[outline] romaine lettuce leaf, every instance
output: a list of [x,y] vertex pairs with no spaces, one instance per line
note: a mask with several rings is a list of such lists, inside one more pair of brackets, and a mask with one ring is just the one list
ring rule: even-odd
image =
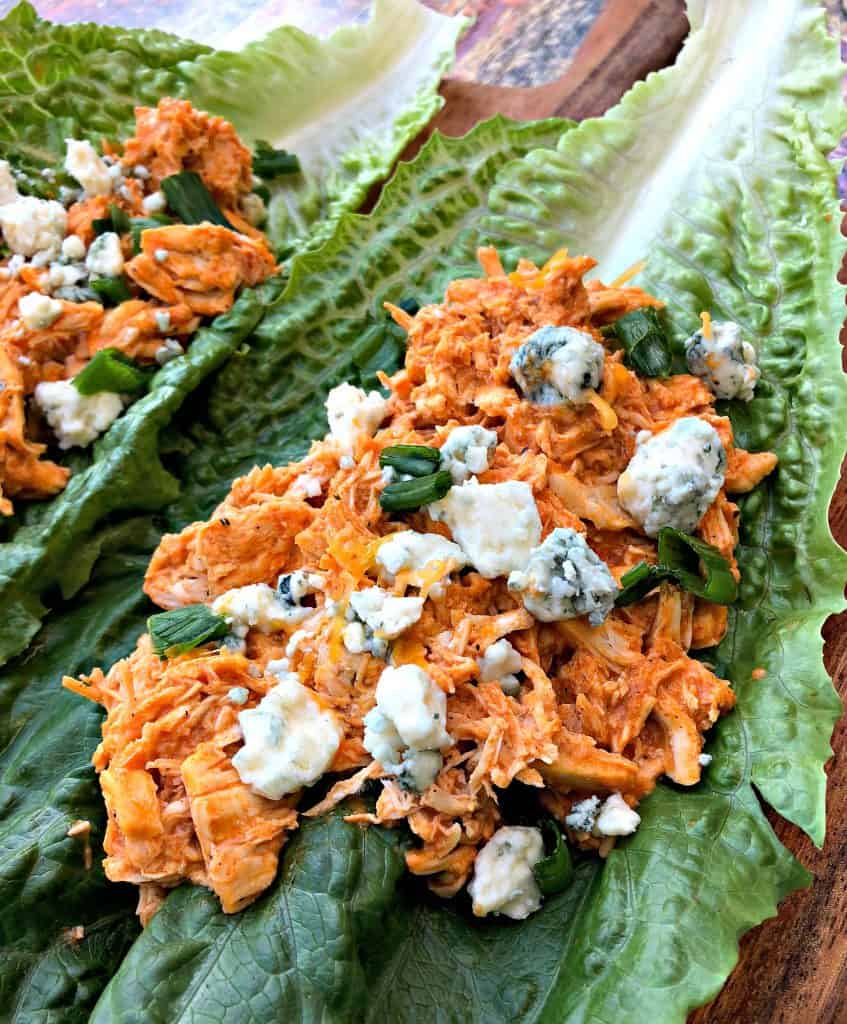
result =
[[370,186],[386,177],[401,150],[426,124],[443,103],[436,90],[441,77],[452,61],[457,39],[467,21],[438,14],[413,0],[375,0],[372,18],[365,24],[341,28],[324,40],[290,27],[279,27],[237,52],[220,51],[155,30],[130,30],[92,24],[63,25],[41,20],[30,3],[22,2],[0,23],[0,89],[3,95],[0,123],[0,155],[28,173],[34,186],[42,185],[41,170],[63,160],[65,137],[118,140],[132,134],[134,105],[154,104],[165,95],[189,98],[196,106],[232,120],[245,142],[263,139],[297,153],[304,173],[273,184],[269,234],[279,249],[299,248],[327,237],[340,213],[358,207]]
[[[75,818],[92,820],[95,863],[99,864],[105,815],[91,761],[102,714],[94,705],[60,689],[60,677],[111,664],[131,649],[151,609],[141,589],[145,567],[166,523],[157,517],[121,519],[113,513],[107,528],[98,525],[99,508],[110,503],[138,506],[139,495],[151,494],[155,480],[173,481],[158,461],[157,440],[173,468],[180,468],[202,427],[187,433],[160,431],[187,388],[207,366],[235,349],[234,363],[245,365],[252,389],[259,393],[275,379],[278,367],[264,360],[263,349],[242,345],[265,305],[274,304],[279,283],[266,286],[268,294],[246,293],[235,309],[192,347],[193,370],[176,372],[177,363],[167,364],[149,397],[153,411],[116,441],[102,441],[81,493],[73,503],[45,508],[47,518],[26,528],[31,560],[57,575],[74,598],[58,604],[26,651],[6,666],[0,679],[0,844],[6,869],[0,872],[0,945],[18,951],[0,966],[0,1018],[25,1024],[48,1015],[52,1024],[83,1020],[136,932],[132,892],[106,882],[100,870],[83,871],[81,846],[64,835]],[[568,124],[560,120],[519,126],[497,118],[462,140],[434,139],[388,188],[379,221],[355,216],[350,223],[374,226],[411,240],[433,234],[431,216],[442,225],[445,251],[462,233],[502,165],[540,145],[553,144]],[[392,842],[368,837],[360,873],[348,883],[356,901],[388,905],[400,861],[384,861]],[[351,356],[347,333],[325,338],[318,357],[329,376],[347,372]],[[214,475],[218,468],[202,465],[190,479],[191,496],[183,502],[189,513],[227,482]],[[316,969],[314,984],[302,998],[337,1003],[345,978]],[[236,424],[221,450],[233,446],[239,460],[250,460],[251,442],[245,426]],[[381,350],[360,353],[363,368],[398,357],[393,335]],[[206,915],[222,922],[213,902],[198,891],[174,894],[189,907],[200,897]],[[0,636],[9,647],[21,645],[20,622],[0,621]],[[207,385],[190,398],[198,424],[215,388]],[[348,953],[355,943],[345,929],[356,914],[338,919],[337,945]],[[214,960],[222,934],[216,923],[200,941]],[[273,990],[286,999],[298,998],[299,974]],[[169,1020],[167,1003],[142,1007],[149,1020]],[[190,957],[169,985],[173,993],[196,966]],[[305,421],[313,434],[321,428],[319,398]],[[81,923],[87,931],[82,943],[69,943],[66,930]],[[373,303],[348,311],[357,330]],[[283,343],[293,366],[298,337],[292,333]],[[42,580],[44,575],[24,575],[27,564],[19,550],[21,581]],[[322,908],[324,903],[307,889],[303,905]],[[296,272],[299,294],[309,285],[301,270]],[[445,261],[438,269],[443,283],[450,277],[450,266]],[[303,446],[292,422],[287,441]],[[430,199],[426,209],[409,199],[424,194]],[[17,607],[7,588],[4,608]],[[359,834],[343,826],[347,844]],[[277,964],[287,963],[285,950],[274,954]],[[175,524],[182,504],[169,513]],[[294,389],[286,407],[297,403]]]

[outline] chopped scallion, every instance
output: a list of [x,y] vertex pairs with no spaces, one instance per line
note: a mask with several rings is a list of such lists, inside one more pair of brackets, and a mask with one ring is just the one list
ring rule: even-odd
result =
[[275,149],[267,142],[263,140],[257,140],[253,156],[252,169],[255,175],[266,180],[273,180],[277,177],[299,173],[301,168],[297,156],[282,149]]
[[94,278],[89,281],[89,286],[96,294],[104,306],[117,306],[133,297],[125,278],[121,276]]
[[111,347],[98,351],[84,369],[73,378],[72,382],[80,394],[87,396],[106,391],[122,394],[132,394],[145,387],[149,379],[149,374],[121,352]]
[[543,895],[548,896],[558,893],[567,888],[573,875],[573,868],[571,856],[558,823],[551,819],[546,819],[540,824],[546,840],[545,849],[549,851],[545,857],[534,865],[533,872],[537,883]]
[[225,619],[213,613],[207,606],[198,604],[175,609],[149,616],[147,624],[154,652],[160,657],[171,658],[187,652],[208,641],[224,637],[229,631],[229,626]]
[[650,377],[661,377],[670,374],[672,363],[672,355],[668,337],[657,310],[652,307],[646,307],[632,312],[618,319],[612,326],[612,332],[622,343],[629,365],[640,375]]
[[440,462],[440,454],[437,449],[418,445],[395,445],[383,449],[379,458],[379,464],[381,468],[391,467],[399,473],[403,473],[416,477],[422,477],[433,473]]
[[682,589],[717,604],[727,605],[736,601],[738,588],[729,563],[716,548],[696,538],[670,527],[664,527],[658,533],[658,563],[652,566],[642,561],[621,578],[621,588],[615,603],[619,608],[639,601],[664,581],[673,582]]
[[185,224],[196,224],[204,222],[215,224],[234,230],[232,225],[221,211],[200,176],[192,171],[183,171],[160,180],[160,187],[167,199],[168,205]]
[[384,511],[391,513],[417,510],[425,505],[443,498],[452,486],[452,475],[447,471],[440,471],[408,481],[390,484],[381,492],[379,502]]
[[127,233],[130,229],[130,219],[127,213],[115,204],[110,204],[108,208],[108,215],[103,218],[95,218],[92,222],[92,227],[95,237],[107,232],[114,232],[120,235]]

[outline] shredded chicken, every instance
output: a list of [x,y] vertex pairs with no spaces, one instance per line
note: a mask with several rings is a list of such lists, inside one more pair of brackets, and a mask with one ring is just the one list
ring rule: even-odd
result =
[[[208,602],[231,588],[260,582],[274,587],[279,574],[306,567],[326,581],[304,620],[269,633],[250,628],[243,655],[212,644],[165,662],[153,656],[147,635],[128,659],[65,685],[106,707],[103,740],[94,758],[109,809],[106,869],[110,877],[146,886],[139,911],[148,920],[164,888],[186,879],[214,888],[227,911],[242,905],[270,882],[280,843],[296,822],[297,793],[279,803],[249,793],[230,763],[241,741],[228,688],[243,685],[252,709],[275,682],[268,664],[287,655],[291,669],[343,726],[343,737],[329,770],[340,777],[305,813],[319,816],[377,779],[381,788],[374,810],[358,809],[347,817],[354,824],[408,825],[418,841],[405,860],[440,896],[453,896],[469,878],[477,851],[501,823],[499,794],[515,780],[538,790],[544,806],[561,821],[586,796],[619,793],[634,808],[664,774],[683,786],[698,782],[704,734],[736,702],[730,685],[687,652],[718,643],[726,630],[727,611],[666,584],[635,605],[614,610],[599,627],[582,618],[537,622],[500,578],[438,564],[431,572],[386,574],[376,561],[380,546],[399,529],[450,535],[425,509],[391,519],[380,505],[380,451],[397,443],[441,446],[453,426],[476,424],[496,433],[497,446],[478,482],[525,481],[532,490],[545,536],[560,526],[580,532],[617,579],[640,561],[655,562],[657,546],[619,505],[614,484],[632,457],[640,430],[656,432],[689,414],[714,423],[729,454],[728,490],[748,490],[776,463],[769,453],[750,454],[735,446],[729,421],[715,414],[712,395],[697,378],[639,379],[597,327],[615,316],[658,301],[635,287],[616,288],[582,280],[594,261],[559,253],[542,269],[524,261],[507,276],[493,250],[480,251],[486,278],[453,281],[442,304],[424,307],[413,317],[391,308],[409,336],[405,367],[384,382],[391,394],[382,428],[356,436],[351,457],[332,436],[315,443],[304,460],[284,467],[258,467],[237,481],[210,519],[163,538],[148,570],[144,590],[163,609]],[[421,665],[446,696],[449,748],[434,782],[421,793],[403,787],[363,747],[364,721],[387,661],[374,653],[352,653],[340,640],[350,593],[378,584],[398,596],[424,596],[421,617],[392,642],[391,665]],[[607,346],[602,383],[592,405],[532,405],[514,387],[508,363],[523,339],[541,325],[576,325]],[[518,651],[521,676],[517,692],[480,679],[479,658],[488,647],[504,637]],[[697,531],[731,560],[737,540],[737,509],[722,489]],[[615,842],[567,827],[572,841],[605,855]],[[242,827],[229,830],[231,805],[238,805]],[[305,475],[318,485],[306,495],[297,481]]]

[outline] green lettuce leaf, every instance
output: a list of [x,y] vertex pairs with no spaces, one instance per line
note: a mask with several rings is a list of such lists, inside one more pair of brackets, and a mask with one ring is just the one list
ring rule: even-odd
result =
[[59,25],[40,19],[31,4],[22,1],[0,24],[0,154],[29,175],[32,186],[43,188],[42,169],[63,161],[66,137],[120,140],[133,132],[135,105],[152,105],[167,95],[189,99],[198,107],[229,118],[247,143],[262,139],[295,152],[304,172],[274,184],[268,229],[273,242],[283,251],[327,238],[341,212],[357,208],[372,185],[386,177],[401,150],[426,124],[444,102],[435,89],[453,59],[457,37],[468,22],[440,15],[412,0],[375,0],[372,18],[363,25],[344,27],[322,40],[289,26],[277,28],[237,52],[220,51],[155,30],[130,30],[92,24]]
[[[132,495],[125,506],[136,507],[139,493],[148,493],[156,480],[174,481],[158,461],[159,448],[174,469],[193,450],[194,433],[160,429],[171,416],[172,406],[156,416],[156,424],[129,429],[120,444],[102,441],[81,493],[84,517],[74,516],[78,500],[26,528],[31,559],[42,567],[25,577],[26,559],[20,553],[19,594],[25,583],[42,579],[47,565],[74,598],[59,602],[26,651],[7,665],[0,679],[0,849],[9,868],[0,872],[0,942],[20,953],[0,966],[0,1019],[26,1024],[49,1012],[51,1024],[83,1020],[137,931],[132,907],[135,892],[107,883],[99,869],[83,872],[79,841],[66,839],[67,828],[77,817],[92,821],[96,864],[100,859],[105,815],[91,761],[102,713],[90,703],[60,689],[60,677],[111,664],[132,648],[152,608],[140,589],[150,555],[166,523],[157,517],[121,519],[113,513],[108,528],[97,527],[99,508],[116,501],[113,490]],[[398,237],[420,238],[432,231],[429,215],[443,223],[445,250],[465,231],[476,203],[482,201],[499,167],[540,145],[553,143],[566,127],[565,121],[513,125],[501,119],[479,127],[464,140],[433,139],[390,186],[378,220],[351,216],[350,223],[387,232],[391,226]],[[206,372],[206,361],[234,351],[234,364],[251,382],[251,395],[259,394],[297,363],[295,333],[288,337],[288,363],[270,364],[261,345],[243,343],[266,305],[276,304],[278,284],[268,284],[267,294],[246,293],[227,319],[193,345],[194,373]],[[379,846],[369,837],[358,879],[349,884],[388,907],[398,867],[380,859]],[[155,409],[183,400],[175,361],[155,379],[150,397]],[[346,1006],[339,975],[333,980],[317,968],[305,998]],[[330,375],[346,374],[351,356],[344,335],[319,353]],[[216,468],[200,466],[189,482],[194,496],[183,501],[189,509],[214,499],[210,492],[227,486],[215,475],[209,488],[199,476]],[[396,337],[386,338],[386,345],[360,353],[361,372],[398,358]],[[206,900],[204,914],[236,925],[240,918],[221,919],[215,901],[198,891],[174,894],[174,900]],[[237,460],[251,464],[250,441],[242,425],[231,436]],[[343,915],[333,923],[346,958],[354,942],[347,931],[356,915]],[[217,389],[208,382],[189,399],[198,419]],[[0,622],[0,635],[10,650],[21,644],[19,623]],[[297,972],[275,991],[286,999],[300,998]],[[338,871],[326,904],[306,891],[304,907],[334,905]],[[204,941],[213,961],[222,932],[214,925]],[[82,944],[67,942],[66,930],[81,923],[87,931]],[[314,435],[321,427],[320,400],[314,400],[308,428]],[[430,199],[429,214],[408,199],[422,188]],[[146,1007],[150,1019],[168,1020],[168,1004]],[[174,981],[174,989],[194,968],[191,958]],[[308,875],[308,886],[324,884],[322,871]],[[298,294],[308,289],[308,278],[296,272]],[[3,591],[4,608],[15,608],[14,592]],[[376,307],[371,302],[356,310],[358,322]],[[438,273],[443,284],[452,274],[446,261]],[[347,843],[360,834],[339,824]],[[286,951],[275,954],[278,965],[288,963]],[[169,511],[175,525],[180,505]],[[225,452],[230,442],[214,441]]]
[[[827,615],[842,608],[847,557],[830,536],[826,513],[845,447],[830,427],[847,398],[837,339],[844,315],[844,290],[835,280],[845,246],[834,196],[834,174],[826,156],[847,129],[847,113],[839,93],[842,65],[814,0],[714,4],[690,3],[692,32],[675,66],[635,86],[615,109],[565,135],[556,151],[539,151],[506,169],[495,187],[486,227],[509,253],[545,252],[564,244],[592,254],[609,279],[645,256],[647,269],[635,280],[666,301],[678,343],[696,328],[700,310],[740,323],[759,352],[763,376],[752,404],[728,406],[740,445],[777,451],[780,470],[741,503],[742,598],[718,655],[721,670],[734,682],[753,781],[772,806],[822,844],[825,826],[825,762],[831,754],[829,737],[842,708],[822,665],[820,626]],[[764,680],[752,680],[756,667],[768,671]]]

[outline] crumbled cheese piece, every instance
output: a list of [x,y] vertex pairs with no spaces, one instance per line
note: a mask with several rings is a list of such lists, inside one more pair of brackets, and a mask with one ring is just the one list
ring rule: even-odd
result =
[[532,333],[515,352],[510,363],[510,371],[525,396],[530,402],[540,405],[556,405],[564,403],[583,404],[588,400],[587,391],[598,387],[602,378],[605,352],[602,346],[589,334],[572,327],[545,326]]
[[322,494],[323,488],[323,482],[321,478],[307,473],[298,476],[293,482],[289,488],[288,493],[290,496],[304,499],[318,497]]
[[36,292],[31,292],[19,298],[18,307],[20,316],[26,327],[32,330],[41,330],[50,327],[61,314],[63,307],[61,302],[51,298],[47,295]]
[[482,917],[490,913],[501,914],[516,920],[523,920],[541,907],[542,896],[532,869],[544,856],[544,845],[540,828],[507,826],[499,828],[478,853],[474,863],[474,874],[468,886],[474,915]]
[[348,455],[353,451],[357,438],[361,436],[373,436],[387,413],[388,403],[376,390],[366,393],[361,389],[344,382],[331,390],[326,400],[326,408],[331,438],[336,441]]
[[455,427],[440,450],[441,463],[439,468],[449,470],[454,483],[461,485],[471,474],[475,475],[487,471],[497,445],[497,436],[495,432],[476,425]]
[[84,260],[86,252],[85,244],[79,236],[72,234],[63,239],[61,250],[61,255],[66,260],[75,262]]
[[157,248],[154,252],[154,257],[155,261],[161,263],[166,261],[168,257],[168,250],[164,248]]
[[555,528],[541,545],[532,551],[525,570],[512,572],[508,581],[509,589],[520,593],[525,607],[536,619],[547,622],[564,620],[587,614],[591,625],[596,626],[602,623],[613,607],[619,588],[608,567],[588,545],[583,535],[570,528]]
[[350,604],[358,619],[371,629],[374,633],[389,639],[394,639],[416,622],[422,614],[424,599],[420,597],[396,597],[379,587],[372,587],[350,594]]
[[376,691],[376,707],[365,716],[364,747],[387,772],[395,774],[411,786],[427,780],[435,764],[435,758],[415,760],[414,752],[438,752],[452,745],[452,739],[446,731],[446,696],[425,671],[416,665],[404,665],[397,668],[389,667],[383,670]]
[[406,530],[390,535],[379,547],[376,556],[376,562],[384,571],[390,582],[400,572],[422,573],[437,563],[450,563],[453,568],[458,569],[467,565],[468,560],[460,547],[439,534],[429,533],[420,533],[410,530]]
[[648,536],[655,537],[662,527],[670,526],[687,533],[693,532],[723,486],[727,461],[726,454],[717,431],[703,419],[689,415],[678,420],[669,428],[647,440],[641,439],[633,457],[617,482],[617,492],[621,504],[643,528]]
[[701,753],[698,758],[698,762],[700,766],[705,767],[711,764],[714,756],[706,753]]
[[265,203],[262,197],[255,193],[250,193],[241,199],[241,212],[248,223],[255,227],[259,226],[265,222],[267,218],[267,211]]
[[701,378],[719,399],[740,399],[748,403],[753,397],[760,371],[756,363],[756,352],[753,346],[742,339],[740,326],[732,321],[711,321],[711,337],[707,338],[700,329],[685,342],[687,363],[689,372]]
[[433,784],[443,766],[444,757],[439,750],[420,750],[409,748],[403,754],[397,774],[397,780],[402,788],[422,793]]
[[90,274],[94,277],[115,277],[122,273],[124,266],[124,260],[121,248],[119,235],[114,232],[105,232],[92,241],[86,257],[86,266]]
[[515,674],[520,671],[522,663],[520,654],[507,639],[501,638],[487,648],[478,662],[481,682],[498,681],[506,695],[514,695],[519,691],[520,683]]
[[637,829],[641,820],[639,815],[627,805],[620,793],[614,793],[604,801],[594,824],[593,831],[596,836],[624,836],[634,833]]
[[132,172],[133,176],[141,180],[145,180],[150,177],[150,170],[144,165],[139,164],[134,166]]
[[145,197],[142,201],[142,208],[146,214],[162,213],[167,207],[167,200],[163,192],[157,191]]
[[479,484],[474,477],[462,485],[453,486],[445,497],[427,508],[433,520],[445,522],[472,565],[484,578],[493,579],[525,566],[541,535],[541,522],[530,485],[512,480],[495,484]]
[[324,579],[320,574],[308,572],[304,570],[297,570],[293,572],[280,575],[277,582],[277,594],[280,601],[287,609],[288,622],[295,623],[303,620],[313,613],[314,609],[303,604],[304,599],[309,596],[321,592],[324,588]]
[[390,466],[382,467],[381,474],[381,478],[384,485],[389,486],[395,479],[397,474],[394,468]]
[[8,161],[4,160],[0,160],[0,205],[4,205],[15,201],[20,198],[16,183],[12,174]]
[[52,263],[49,268],[46,279],[42,279],[42,286],[53,293],[57,292],[62,289],[73,289],[85,279],[87,275],[84,267],[57,263]]
[[158,365],[163,366],[174,359],[184,354],[184,349],[181,343],[173,338],[166,338],[161,346],[154,352],[154,357]]
[[90,142],[71,139],[65,139],[67,148],[65,162],[65,167],[68,172],[82,187],[86,196],[96,196],[107,195],[112,192],[113,182],[109,169]]
[[279,659],[273,659],[268,661],[265,667],[265,675],[273,675],[281,678],[289,672],[291,668],[290,663],[288,658],[284,657]]
[[228,692],[228,698],[230,702],[238,705],[242,705],[246,703],[249,697],[249,692],[247,688],[238,686],[239,687],[232,687]]
[[589,833],[593,830],[601,804],[600,797],[592,796],[572,806],[572,807],[564,822],[577,831]]
[[67,215],[63,206],[56,201],[38,199],[29,195],[0,206],[0,223],[5,241],[12,252],[26,257],[43,256],[47,262],[58,257],[67,229]]
[[212,603],[212,611],[226,619],[236,637],[244,637],[250,628],[256,628],[263,633],[277,632],[293,622],[297,622],[314,613],[315,608],[301,608],[282,593],[263,583],[234,588],[218,596]]
[[40,382],[35,389],[35,403],[44,413],[48,422],[55,434],[60,448],[85,447],[110,426],[123,410],[123,401],[120,395],[110,392],[101,392],[84,397],[69,381]]
[[154,313],[154,319],[158,330],[163,333],[170,329],[171,321],[171,316],[169,310],[156,310]]
[[343,730],[335,714],[320,703],[314,693],[300,683],[296,675],[290,674],[268,691],[256,707],[239,713],[238,717],[244,738],[244,746],[232,757],[232,763],[242,780],[256,792],[270,799],[277,800],[315,782],[328,770],[343,737]]

